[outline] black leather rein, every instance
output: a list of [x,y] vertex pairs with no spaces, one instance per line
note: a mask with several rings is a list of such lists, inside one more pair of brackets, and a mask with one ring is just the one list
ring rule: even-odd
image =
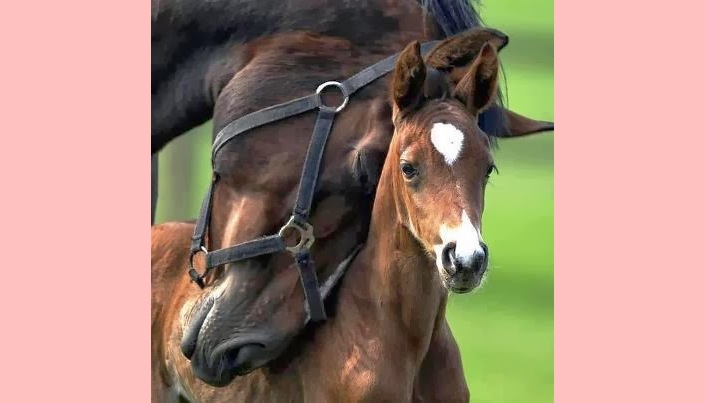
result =
[[[395,54],[361,71],[343,82],[329,81],[320,85],[314,94],[269,107],[247,115],[230,123],[217,134],[212,149],[213,178],[203,201],[192,239],[188,271],[191,279],[204,289],[204,278],[210,270],[218,266],[264,255],[287,251],[291,253],[297,265],[307,304],[307,320],[320,321],[327,319],[323,301],[342,276],[362,246],[358,244],[351,253],[336,269],[324,284],[319,287],[314,263],[310,254],[310,249],[315,240],[312,225],[308,222],[321,161],[327,140],[330,134],[335,116],[347,106],[350,96],[360,89],[393,70],[399,54]],[[209,252],[204,245],[205,234],[210,220],[213,190],[219,176],[215,169],[215,158],[217,153],[226,143],[242,133],[263,125],[307,112],[314,109],[319,110],[302,171],[297,198],[291,217],[278,233],[225,248]],[[327,106],[323,103],[321,94],[327,87],[337,87],[345,98],[342,104],[336,107]],[[199,253],[205,253],[205,274],[198,274],[193,265],[193,259]],[[284,235],[295,230],[299,240],[296,245],[287,246],[284,241]],[[421,45],[422,54],[427,52],[440,41],[432,41]]]

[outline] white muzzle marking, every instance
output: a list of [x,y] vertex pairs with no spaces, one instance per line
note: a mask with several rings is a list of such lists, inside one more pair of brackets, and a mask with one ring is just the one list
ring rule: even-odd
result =
[[450,227],[444,224],[439,227],[439,234],[443,243],[434,246],[437,268],[443,272],[442,255],[443,248],[449,243],[455,242],[455,258],[464,265],[469,265],[473,256],[477,252],[484,252],[480,244],[482,237],[480,233],[471,222],[467,213],[464,210],[461,215],[461,222],[459,226],[454,227]]

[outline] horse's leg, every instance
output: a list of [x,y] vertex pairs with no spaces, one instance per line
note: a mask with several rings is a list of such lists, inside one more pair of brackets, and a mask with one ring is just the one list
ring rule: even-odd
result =
[[450,402],[465,403],[470,401],[470,395],[464,374],[459,349],[448,324],[444,318],[440,327],[434,331],[428,351],[423,361],[415,383],[413,402]]

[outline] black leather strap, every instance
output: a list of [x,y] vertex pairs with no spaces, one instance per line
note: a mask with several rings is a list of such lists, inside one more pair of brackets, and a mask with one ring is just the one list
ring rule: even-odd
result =
[[194,235],[192,236],[191,249],[191,255],[199,252],[204,244],[206,230],[210,220],[212,195],[214,186],[217,180],[217,176],[215,174],[208,188],[205,196],[202,202],[199,214],[194,231]]
[[248,259],[267,254],[274,254],[285,250],[285,244],[283,238],[277,234],[270,236],[238,244],[227,248],[221,249],[207,253],[206,258],[206,269],[208,270],[221,265]]
[[[395,66],[400,53],[388,57],[377,63],[362,70],[342,83],[349,95],[351,95],[357,91],[379,78],[385,75],[393,70]],[[428,52],[442,41],[429,41],[420,45],[422,55]]]
[[288,102],[272,106],[244,116],[230,123],[217,134],[212,147],[212,159],[214,159],[217,153],[223,145],[238,135],[260,126],[293,116],[315,109],[319,106],[319,100],[317,94],[313,94],[304,97],[298,98]]
[[[322,285],[317,289],[320,295],[320,299],[323,301],[328,297],[338,282],[346,272],[363,246],[359,243],[353,250],[336,268],[328,277]],[[310,309],[307,305],[305,324],[314,319],[310,313]]]
[[315,124],[312,137],[310,141],[300,181],[297,197],[293,213],[299,223],[306,223],[309,216],[319,172],[320,165],[324,152],[326,143],[332,128],[335,112],[323,110],[319,112],[317,120]]
[[[328,110],[321,110],[318,115],[310,142],[303,168],[296,202],[293,214],[296,220],[303,224],[307,223],[316,187],[320,164],[324,153],[327,140],[331,132],[334,118],[336,112]],[[316,322],[326,320],[326,315],[319,289],[315,267],[308,248],[300,252],[295,256],[311,319]]]
[[307,303],[307,310],[311,320],[315,322],[326,320],[326,315],[321,296],[314,263],[310,255],[310,250],[304,250],[295,256],[296,263]]

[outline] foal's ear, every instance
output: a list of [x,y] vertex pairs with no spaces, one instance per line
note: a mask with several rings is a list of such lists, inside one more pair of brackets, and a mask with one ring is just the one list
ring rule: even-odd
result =
[[414,41],[408,45],[400,55],[396,64],[393,78],[392,91],[394,105],[400,110],[412,109],[417,106],[422,101],[426,76],[426,70],[420,50],[420,45],[418,41]]
[[493,43],[487,42],[482,47],[478,55],[470,66],[463,78],[459,81],[454,90],[453,95],[465,103],[470,112],[477,115],[488,107],[496,94],[497,90],[499,67],[499,63],[497,51]]
[[500,133],[500,137],[517,137],[550,131],[554,131],[554,122],[535,120],[517,113],[505,108],[501,107],[500,108],[504,113],[506,121],[506,132]]

